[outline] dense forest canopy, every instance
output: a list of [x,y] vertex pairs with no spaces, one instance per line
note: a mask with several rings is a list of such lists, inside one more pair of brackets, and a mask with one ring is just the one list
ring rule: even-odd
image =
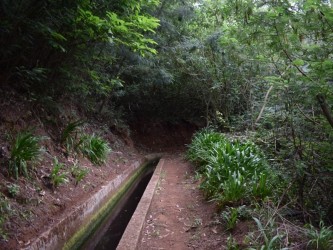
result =
[[221,131],[238,132],[251,131],[252,139],[264,150],[270,165],[279,170],[283,183],[292,183],[286,199],[303,212],[305,220],[332,223],[333,213],[332,192],[333,148],[333,3],[329,0],[229,0],[139,0],[88,0],[63,1],[59,0],[0,0],[0,77],[1,95],[13,89],[52,112],[53,108],[68,99],[80,106],[90,115],[113,121],[118,126],[134,119],[156,119],[174,123],[181,121],[199,126],[212,126]]

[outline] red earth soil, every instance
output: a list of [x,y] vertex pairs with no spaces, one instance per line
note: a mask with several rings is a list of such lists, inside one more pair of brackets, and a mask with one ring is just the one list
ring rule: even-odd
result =
[[[114,178],[134,162],[142,158],[144,154],[155,152],[166,152],[166,161],[158,189],[153,199],[152,205],[142,232],[139,249],[225,249],[225,243],[227,235],[223,232],[223,228],[216,220],[214,216],[216,209],[212,203],[207,202],[197,188],[199,183],[195,180],[193,167],[183,159],[184,152],[196,127],[189,124],[168,124],[156,122],[138,122],[131,127],[134,145],[129,137],[121,139],[110,132],[105,132],[102,136],[108,140],[113,150],[106,163],[100,167],[95,167],[87,160],[80,158],[79,164],[89,169],[89,174],[77,186],[73,177],[69,176],[69,183],[54,189],[49,187],[45,177],[49,176],[53,158],[47,157],[32,172],[33,178],[28,179],[21,177],[17,180],[9,177],[5,167],[6,161],[0,158],[1,169],[0,174],[0,190],[2,194],[2,201],[6,203],[6,207],[9,217],[3,228],[7,235],[7,240],[1,239],[0,244],[0,249],[17,249],[28,246],[32,240],[67,214],[71,212],[71,208],[80,204],[92,195],[103,185]],[[26,107],[16,107],[14,111],[9,105],[2,105],[3,110],[7,110],[0,118],[0,131],[9,131],[9,127],[14,124],[14,129],[18,131],[27,124],[33,125],[40,128],[36,131],[41,135],[48,134],[47,128],[39,127],[39,122],[34,113],[28,113],[24,119],[14,118],[28,112]],[[63,149],[54,145],[49,141],[44,141],[45,146],[51,156],[56,156],[69,169],[75,159],[63,154]],[[8,186],[13,183],[20,185],[20,194],[12,198],[8,192]],[[101,127],[95,126],[87,126],[88,132],[103,131]],[[4,147],[9,147],[5,136],[0,136],[0,144]]]

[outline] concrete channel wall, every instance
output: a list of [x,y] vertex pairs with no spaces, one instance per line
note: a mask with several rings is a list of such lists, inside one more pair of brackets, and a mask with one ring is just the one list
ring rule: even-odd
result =
[[29,250],[47,250],[70,249],[74,249],[78,248],[84,239],[101,221],[114,205],[126,191],[131,184],[149,163],[160,158],[160,155],[149,155],[142,160],[134,163],[122,174],[118,176],[110,182],[103,186],[91,197],[84,203],[74,208],[72,212],[66,217],[62,218],[54,225],[44,232],[37,238],[32,240],[30,245],[20,249]]
[[130,221],[127,226],[125,231],[118,245],[117,250],[131,250],[136,249],[139,242],[140,234],[146,218],[146,216],[150,207],[152,199],[156,189],[158,183],[160,179],[160,175],[163,167],[164,161],[165,160],[161,159],[158,164],[150,181],[146,188],[146,189]]

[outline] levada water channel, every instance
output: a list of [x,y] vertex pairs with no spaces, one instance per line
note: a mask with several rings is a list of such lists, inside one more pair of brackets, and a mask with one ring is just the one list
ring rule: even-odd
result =
[[159,160],[154,160],[148,164],[142,174],[135,180],[131,186],[118,202],[100,225],[98,229],[93,230],[93,232],[81,245],[77,246],[77,249],[89,250],[92,249],[101,250],[105,249],[109,250],[116,249],[119,242],[140,200],[153,174],[157,164]]

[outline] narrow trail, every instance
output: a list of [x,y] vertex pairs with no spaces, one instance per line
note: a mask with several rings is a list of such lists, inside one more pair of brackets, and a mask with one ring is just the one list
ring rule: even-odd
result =
[[160,179],[157,187],[141,233],[138,249],[142,250],[155,249],[226,249],[223,247],[226,237],[221,231],[221,227],[215,222],[214,214],[216,213],[216,209],[214,205],[206,201],[198,188],[199,182],[194,179],[194,171],[192,166],[184,160],[182,154],[175,154],[164,157],[165,163],[164,163]]

